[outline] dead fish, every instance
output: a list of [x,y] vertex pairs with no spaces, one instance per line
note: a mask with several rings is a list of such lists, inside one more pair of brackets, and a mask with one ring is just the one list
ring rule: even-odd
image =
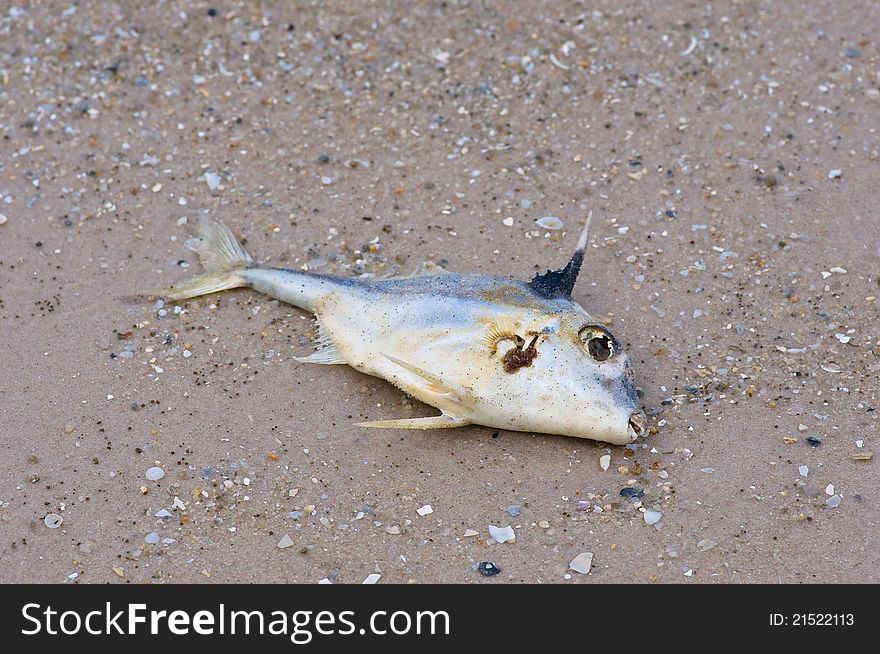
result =
[[197,236],[185,244],[198,254],[206,273],[148,295],[175,301],[245,286],[310,312],[316,316],[319,333],[314,354],[296,360],[317,364],[346,364],[362,372],[385,379],[407,393],[440,410],[440,416],[355,423],[360,426],[380,428],[429,429],[478,424],[500,429],[564,435],[626,445],[646,433],[647,424],[634,383],[629,358],[613,334],[570,298],[584,258],[590,217],[568,264],[560,270],[549,271],[527,282],[501,277],[470,274],[437,274],[381,279],[358,279],[266,267],[255,262],[225,225],[208,217],[200,218]]

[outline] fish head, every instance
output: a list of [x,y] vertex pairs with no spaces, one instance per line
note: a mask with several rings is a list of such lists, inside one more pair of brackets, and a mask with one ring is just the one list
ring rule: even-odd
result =
[[520,428],[547,433],[560,434],[621,444],[630,443],[647,432],[647,420],[637,392],[629,357],[611,331],[591,318],[584,310],[573,303],[572,310],[558,314],[540,315],[524,322],[517,321],[518,330],[508,329],[515,336],[497,341],[493,354],[492,380],[484,383],[497,385],[493,391],[486,390]]

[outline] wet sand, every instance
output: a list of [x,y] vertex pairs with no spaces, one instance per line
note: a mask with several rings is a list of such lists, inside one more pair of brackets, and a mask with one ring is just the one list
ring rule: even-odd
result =
[[[144,3],[50,2],[4,9],[0,21],[0,354],[4,379],[0,409],[0,581],[78,583],[360,582],[377,572],[381,583],[601,583],[878,582],[878,460],[858,460],[877,450],[880,361],[877,202],[880,96],[877,3],[791,2],[645,3],[489,3],[217,3]],[[609,324],[630,352],[654,429],[635,451],[570,438],[469,427],[427,432],[364,430],[351,422],[434,414],[384,381],[338,366],[310,366],[292,360],[311,351],[309,316],[251,291],[236,291],[167,307],[129,297],[200,272],[197,258],[183,246],[195,217],[203,212],[227,222],[261,263],[350,276],[409,273],[427,260],[455,271],[528,277],[566,262],[588,209],[594,212],[591,244],[574,298]],[[514,527],[515,541],[494,544],[487,526]],[[568,569],[582,552],[594,553],[589,575]],[[561,219],[563,230],[545,230],[535,222],[546,215]],[[493,561],[502,572],[487,579],[474,567]],[[641,507],[620,493],[623,488],[642,490]],[[56,529],[45,525],[47,513],[64,518]],[[165,471],[157,482],[145,476],[151,466]],[[651,526],[642,509],[663,515]]]

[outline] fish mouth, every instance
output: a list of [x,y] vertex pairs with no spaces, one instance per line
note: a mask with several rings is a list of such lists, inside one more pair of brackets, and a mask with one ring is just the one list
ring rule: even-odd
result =
[[642,411],[631,415],[629,419],[630,437],[633,441],[640,437],[644,436],[647,432],[648,424],[646,416]]

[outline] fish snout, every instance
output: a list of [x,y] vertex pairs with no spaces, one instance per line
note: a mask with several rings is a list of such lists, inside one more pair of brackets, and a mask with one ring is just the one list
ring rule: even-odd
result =
[[644,412],[640,411],[632,414],[629,418],[630,437],[632,441],[647,434],[648,424],[647,418]]

